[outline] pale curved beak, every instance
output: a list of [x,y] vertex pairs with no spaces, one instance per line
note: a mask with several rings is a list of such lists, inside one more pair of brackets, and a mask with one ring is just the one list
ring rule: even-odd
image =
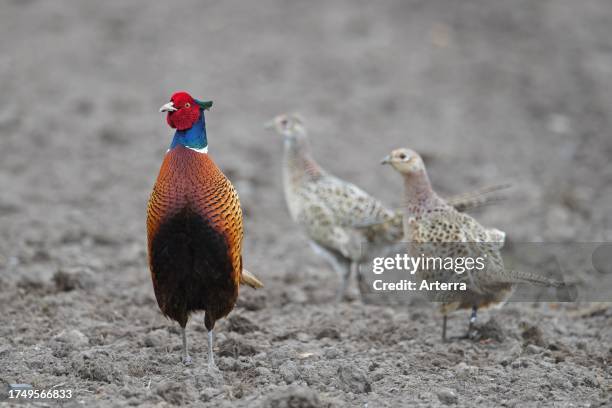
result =
[[391,160],[391,156],[389,155],[386,156],[382,159],[380,164],[384,165],[385,164],[390,164]]
[[178,110],[174,107],[174,106],[173,102],[168,102],[168,103],[162,106],[159,110],[159,112],[173,112]]
[[269,130],[274,128],[275,124],[275,123],[273,119],[264,123],[264,129]]

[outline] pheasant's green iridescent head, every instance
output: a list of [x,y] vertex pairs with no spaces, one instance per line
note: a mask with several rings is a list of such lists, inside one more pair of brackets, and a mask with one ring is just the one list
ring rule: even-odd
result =
[[406,175],[417,173],[425,170],[425,166],[423,161],[419,154],[412,150],[407,148],[399,148],[394,150],[381,161],[381,164],[389,164],[400,173]]
[[196,150],[204,152],[207,147],[207,141],[204,112],[212,106],[212,101],[200,101],[194,98],[186,92],[177,92],[172,95],[169,102],[164,105],[160,108],[160,112],[167,112],[167,122],[170,127],[177,129],[172,143],[170,149],[180,145]]

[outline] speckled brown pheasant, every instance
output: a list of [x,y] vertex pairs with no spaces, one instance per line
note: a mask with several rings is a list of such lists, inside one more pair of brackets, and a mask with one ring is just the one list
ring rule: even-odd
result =
[[484,258],[486,267],[481,270],[475,270],[471,273],[457,273],[453,270],[439,269],[419,270],[416,276],[429,282],[464,283],[467,290],[433,290],[427,292],[432,300],[440,303],[440,308],[444,317],[442,336],[446,341],[446,330],[447,316],[450,312],[460,309],[471,309],[472,313],[467,337],[471,337],[478,309],[504,302],[511,294],[515,283],[530,283],[555,287],[564,287],[564,283],[535,274],[505,269],[500,252],[505,240],[505,233],[495,228],[485,228],[472,217],[459,212],[436,194],[432,188],[422,159],[416,152],[404,148],[395,150],[383,160],[383,164],[390,164],[402,175],[404,182],[404,200],[405,204],[404,233],[410,255],[417,258],[422,255],[440,258]]

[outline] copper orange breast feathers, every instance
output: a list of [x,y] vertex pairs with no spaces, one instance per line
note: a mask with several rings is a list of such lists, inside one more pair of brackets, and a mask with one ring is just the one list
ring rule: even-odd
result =
[[232,269],[232,280],[237,284],[240,277],[241,266],[241,253],[243,232],[242,213],[238,196],[233,186],[209,156],[178,145],[167,153],[162,164],[158,178],[152,193],[148,208],[147,229],[149,241],[149,254],[151,254],[151,244],[156,233],[164,222],[178,214],[187,211],[209,221],[210,227],[225,239],[227,243],[228,256],[231,261]]

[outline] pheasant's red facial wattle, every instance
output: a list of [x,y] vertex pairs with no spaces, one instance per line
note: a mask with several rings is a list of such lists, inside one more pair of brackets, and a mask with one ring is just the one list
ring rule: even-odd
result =
[[167,115],[167,122],[171,127],[181,131],[189,129],[198,121],[200,114],[200,110],[199,106],[193,98],[187,92],[178,92],[171,96],[171,101],[173,104],[176,111],[169,111]]

